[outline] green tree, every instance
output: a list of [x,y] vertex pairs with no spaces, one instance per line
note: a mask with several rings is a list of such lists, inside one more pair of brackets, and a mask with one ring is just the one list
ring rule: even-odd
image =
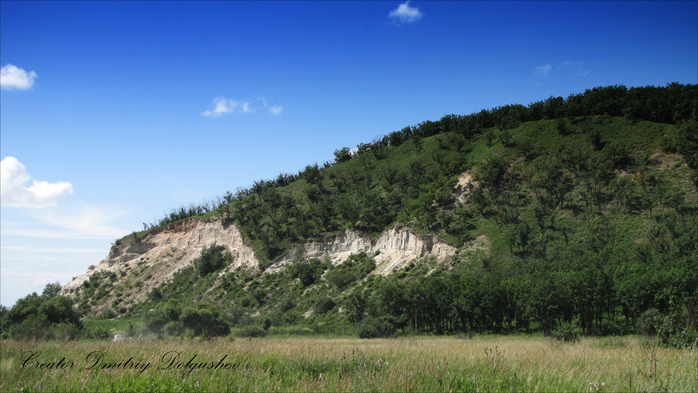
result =
[[185,328],[193,331],[195,335],[202,335],[205,337],[226,336],[230,331],[230,325],[224,318],[217,307],[209,303],[200,303],[195,306],[185,307],[182,311],[180,318]]
[[390,316],[375,317],[369,316],[362,320],[359,325],[359,338],[371,338],[390,337],[396,333],[394,319]]
[[335,269],[330,271],[325,274],[325,279],[329,282],[334,285],[342,291],[348,285],[353,282],[357,279],[356,275],[352,272],[348,270],[344,269]]
[[49,299],[58,295],[62,287],[61,286],[59,282],[54,282],[56,283],[51,283],[47,284],[43,290],[42,295],[44,298]]
[[79,317],[73,308],[74,303],[72,299],[64,296],[55,296],[42,303],[38,310],[40,314],[46,315],[48,322],[56,324],[59,323],[67,323],[79,326],[81,325]]
[[151,332],[161,337],[163,334],[163,327],[168,323],[172,321],[168,316],[166,312],[162,308],[158,307],[148,312],[147,312],[144,318],[144,322],[147,329]]
[[213,243],[210,245],[203,248],[199,257],[193,262],[198,272],[201,276],[205,276],[220,269],[230,263],[232,258],[230,254],[226,250],[224,246]]
[[329,297],[326,297],[319,299],[315,304],[314,310],[317,315],[321,315],[326,313],[332,310],[335,306],[336,305],[333,299]]
[[344,147],[341,149],[337,150],[336,149],[334,153],[335,157],[335,162],[339,163],[347,161],[351,159],[352,157],[351,151],[348,147]]
[[343,304],[343,308],[345,312],[346,317],[349,322],[353,324],[358,324],[364,317],[368,302],[367,295],[361,290],[356,290],[348,295]]
[[310,258],[312,259],[303,261],[299,260],[292,263],[289,267],[289,273],[292,278],[298,278],[303,285],[307,287],[315,282],[320,278],[328,266],[316,258]]

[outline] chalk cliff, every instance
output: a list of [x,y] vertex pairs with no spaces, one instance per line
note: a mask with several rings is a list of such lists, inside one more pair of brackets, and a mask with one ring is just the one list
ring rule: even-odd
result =
[[[63,293],[68,295],[77,293],[85,281],[96,274],[105,274],[116,273],[116,282],[121,281],[138,272],[141,289],[150,289],[167,280],[178,271],[190,265],[199,256],[202,249],[214,243],[224,246],[232,257],[232,263],[227,269],[242,267],[249,269],[258,269],[258,261],[252,249],[244,243],[240,232],[233,224],[225,227],[217,220],[204,222],[196,218],[193,218],[151,231],[137,242],[114,246],[107,257],[96,266],[91,266],[88,272],[75,278],[63,288]],[[140,290],[133,300],[140,300],[146,296],[148,291]]]
[[409,229],[402,227],[394,227],[383,232],[374,242],[369,237],[351,229],[347,229],[335,236],[330,236],[320,239],[314,239],[296,246],[285,255],[273,263],[267,270],[271,272],[279,271],[286,264],[294,259],[321,258],[328,257],[335,265],[344,262],[350,255],[363,252],[376,257],[377,267],[375,273],[386,275],[415,259],[424,256],[432,256],[438,259],[442,259],[455,253],[456,248],[442,241],[434,236],[419,236]]
[[[94,277],[108,277],[112,287],[122,286],[137,287],[121,294],[120,302],[133,303],[143,301],[151,290],[170,279],[176,272],[192,264],[203,248],[215,243],[224,247],[232,255],[232,262],[221,274],[240,268],[248,269],[259,273],[259,261],[252,248],[245,243],[239,229],[234,225],[224,226],[220,220],[202,221],[196,217],[151,231],[134,243],[115,245],[105,259],[82,275],[75,278],[63,288],[63,295],[76,295],[83,289],[84,283]],[[441,260],[456,253],[456,248],[431,235],[420,236],[407,227],[392,227],[373,240],[366,235],[351,229],[347,229],[336,235],[310,240],[297,245],[267,267],[263,274],[280,272],[287,263],[297,259],[328,258],[336,265],[348,259],[350,255],[364,252],[375,257],[377,268],[373,273],[385,275],[420,257],[432,257]]]

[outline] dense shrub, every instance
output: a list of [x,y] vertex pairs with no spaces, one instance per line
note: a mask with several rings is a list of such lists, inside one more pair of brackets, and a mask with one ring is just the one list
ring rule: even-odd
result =
[[292,278],[298,278],[304,286],[308,286],[312,284],[321,277],[324,272],[328,267],[328,263],[322,263],[318,258],[313,258],[306,261],[296,261],[289,266],[289,273]]
[[11,337],[15,339],[24,340],[39,339],[43,338],[46,329],[48,324],[44,317],[37,314],[33,314],[18,322],[16,322],[10,325],[8,330]]
[[288,311],[294,308],[295,306],[294,302],[290,299],[285,299],[281,304],[281,311],[284,312]]
[[193,331],[195,335],[202,335],[206,337],[223,336],[227,335],[230,331],[230,325],[223,317],[217,307],[209,303],[200,303],[193,307],[187,307],[183,309],[180,319],[185,329]]
[[676,316],[668,316],[662,319],[660,324],[656,326],[658,340],[664,345],[680,348],[694,348],[698,347],[698,330],[689,323],[687,323]]
[[101,313],[100,314],[101,318],[107,319],[111,319],[115,317],[116,317],[116,313],[113,308],[108,307],[104,309],[103,309]]
[[564,119],[560,118],[555,120],[555,127],[558,133],[561,135],[565,136],[570,134],[570,130],[567,125],[567,123]]
[[220,269],[228,264],[232,258],[230,254],[226,250],[224,246],[213,243],[209,246],[203,248],[199,257],[194,261],[194,265],[201,276],[205,276]]
[[296,324],[300,321],[301,321],[303,317],[300,313],[294,310],[290,310],[282,314],[281,319],[283,324],[288,325],[292,325]]
[[74,301],[70,298],[62,296],[55,296],[42,303],[38,310],[40,314],[45,315],[48,322],[56,324],[59,323],[67,323],[79,326],[80,322],[79,317],[73,309]]
[[365,311],[367,307],[368,301],[367,295],[363,292],[358,290],[357,289],[345,298],[343,305],[344,312],[346,317],[349,322],[353,324],[357,324],[363,319]]
[[637,332],[641,335],[651,337],[657,336],[658,328],[663,324],[664,316],[656,309],[649,309],[640,315],[636,322]]
[[388,337],[395,334],[396,330],[393,320],[389,317],[365,317],[359,325],[359,338],[371,338]]
[[328,297],[324,297],[326,298],[319,299],[315,304],[315,313],[319,315],[327,313],[335,307],[335,303],[333,299]]
[[256,325],[249,325],[242,328],[237,332],[237,336],[240,337],[263,337],[266,335],[266,331],[261,327]]
[[74,301],[70,298],[57,295],[61,287],[56,284],[48,284],[44,290],[44,295],[39,296],[35,292],[17,301],[11,309],[3,312],[2,321],[3,332],[15,339],[48,339],[71,340],[76,338],[83,327],[78,314],[73,307]]
[[353,272],[346,270],[333,270],[328,272],[325,276],[326,280],[340,289],[344,289],[347,285],[355,281],[357,277]]
[[602,151],[605,157],[613,163],[615,167],[620,168],[624,167],[630,163],[630,150],[627,144],[619,141],[613,141],[603,147]]
[[566,342],[574,343],[579,341],[579,332],[575,326],[569,323],[564,323],[559,327],[552,331],[552,335],[556,340]]
[[60,323],[52,324],[47,327],[42,338],[52,340],[69,341],[74,340],[79,337],[80,332],[80,328],[74,324],[70,323],[62,322]]
[[174,336],[181,336],[184,332],[185,331],[183,323],[181,321],[175,320],[177,321],[171,321],[165,324],[162,328],[163,332],[167,335]]
[[376,264],[375,260],[364,252],[353,254],[345,261],[342,264],[335,266],[325,274],[324,278],[329,282],[338,288],[343,290],[350,284],[358,280],[363,278],[372,272],[376,268]]
[[106,340],[111,338],[110,332],[106,329],[102,327],[94,327],[90,329],[84,329],[82,332],[81,337],[87,339],[102,340]]
[[161,336],[163,332],[162,329],[164,325],[171,321],[170,319],[162,308],[158,307],[158,308],[151,310],[147,312],[144,318],[145,326],[150,332]]
[[252,319],[249,314],[248,310],[242,307],[233,307],[228,313],[228,317],[231,325],[237,327],[250,325],[252,323]]

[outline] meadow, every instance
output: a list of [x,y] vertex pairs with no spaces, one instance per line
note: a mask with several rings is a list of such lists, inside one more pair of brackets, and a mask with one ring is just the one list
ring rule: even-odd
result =
[[576,343],[565,343],[538,336],[410,337],[365,340],[352,338],[310,337],[272,337],[250,339],[176,340],[126,340],[115,342],[86,341],[64,342],[26,342],[3,340],[1,344],[0,392],[196,392],[280,391],[308,392],[327,391],[371,392],[380,391],[478,392],[551,391],[582,392],[635,392],[666,391],[679,392],[698,391],[698,349],[663,348],[634,336],[621,337],[585,338]]

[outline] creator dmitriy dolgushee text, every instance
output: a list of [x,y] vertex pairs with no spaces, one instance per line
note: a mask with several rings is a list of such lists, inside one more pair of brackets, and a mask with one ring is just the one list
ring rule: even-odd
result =
[[[184,376],[188,376],[193,370],[235,370],[240,364],[233,362],[225,362],[227,354],[222,357],[217,361],[201,362],[196,361],[196,354],[187,359],[182,352],[174,351],[167,352],[161,356],[156,367],[150,362],[135,360],[131,357],[123,361],[115,361],[108,359],[104,352],[98,351],[92,351],[85,357],[84,364],[80,366],[81,369],[90,371],[109,370],[136,370],[139,376],[148,369],[165,370],[181,370]],[[66,370],[76,368],[76,362],[70,359],[53,357],[52,361],[42,357],[41,350],[32,352],[24,352],[21,357],[22,361],[22,369]]]

